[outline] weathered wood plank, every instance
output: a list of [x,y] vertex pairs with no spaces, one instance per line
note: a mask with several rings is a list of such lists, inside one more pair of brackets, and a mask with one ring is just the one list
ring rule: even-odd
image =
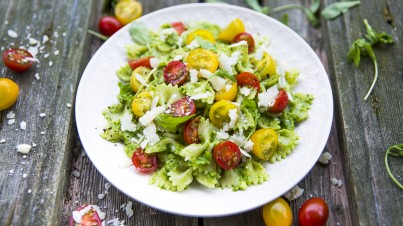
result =
[[[16,104],[10,109],[0,113],[1,123],[0,137],[6,139],[6,143],[0,145],[0,153],[2,157],[0,161],[0,224],[5,225],[58,225],[61,212],[61,201],[63,197],[67,164],[70,158],[69,149],[69,130],[74,127],[72,117],[73,109],[66,106],[67,103],[73,103],[79,73],[83,47],[85,42],[85,32],[93,2],[83,1],[1,1],[0,2],[1,21],[0,30],[1,44],[4,48],[24,46],[28,46],[28,36],[41,41],[45,34],[51,40],[42,45],[44,49],[38,53],[37,57],[41,62],[25,73],[16,74],[7,69],[1,64],[2,75],[13,79],[20,86],[20,95]],[[26,157],[16,151],[15,146],[22,143],[37,144]],[[16,115],[16,123],[12,125],[7,125],[6,114],[13,110]],[[18,38],[13,39],[7,36],[7,30],[15,30],[18,34]],[[24,120],[27,124],[26,131],[21,130],[19,124]],[[34,73],[38,73],[40,80],[34,78]],[[44,118],[39,117],[40,113],[47,113]]]
[[[194,218],[178,216],[159,211],[142,204],[130,198],[112,186],[106,195],[102,200],[98,198],[98,194],[104,193],[105,189],[105,184],[109,182],[100,174],[89,160],[81,146],[75,128],[71,128],[71,132],[76,137],[71,139],[76,142],[73,149],[74,151],[71,170],[80,172],[80,178],[70,175],[68,189],[64,202],[62,225],[66,225],[69,221],[71,216],[71,212],[84,203],[99,205],[103,211],[107,214],[106,221],[116,218],[120,220],[125,220],[125,225],[181,225],[185,226],[192,225],[198,225],[198,219]],[[175,5],[193,2],[198,2],[193,0],[189,1],[178,0],[160,1],[148,1],[145,0],[141,1],[143,8],[143,15],[163,8]],[[93,8],[94,13],[90,25],[91,30],[97,30],[97,20],[101,17],[102,6],[98,5],[98,8]],[[130,200],[133,204],[134,215],[130,218],[126,215],[125,211],[120,208],[123,204],[127,204]],[[91,37],[90,51],[92,56],[102,43],[98,38]]]
[[[403,225],[403,193],[392,182],[387,174],[383,163],[384,153],[388,146],[402,142],[402,80],[401,71],[403,70],[402,61],[403,50],[401,41],[403,24],[401,11],[403,7],[403,1],[367,1],[336,20],[324,22],[324,34],[327,40],[326,47],[329,58],[329,67],[335,87],[336,101],[336,113],[337,123],[343,156],[343,165],[348,180],[346,182],[351,214],[353,225]],[[379,79],[372,94],[366,102],[363,99],[373,79],[373,64],[367,59],[361,59],[361,65],[358,69],[346,62],[346,54],[349,47],[355,39],[363,37],[365,33],[365,28],[362,21],[366,17],[375,30],[384,31],[392,35],[396,43],[392,46],[386,47],[377,46],[374,48],[379,64]],[[394,166],[402,173],[402,159],[393,162]],[[389,19],[384,15],[385,7],[389,8]],[[336,1],[325,0],[326,5]]]

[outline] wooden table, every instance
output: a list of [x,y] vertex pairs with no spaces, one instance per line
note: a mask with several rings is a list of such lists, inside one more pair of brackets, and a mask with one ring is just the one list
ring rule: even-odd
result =
[[[113,187],[101,201],[97,194],[104,193],[106,181],[98,172],[86,156],[76,131],[74,116],[74,100],[78,83],[86,64],[103,42],[87,33],[87,29],[97,30],[97,19],[102,15],[102,1],[74,0],[65,1],[27,0],[0,0],[0,49],[30,45],[29,37],[42,42],[44,36],[50,37],[48,41],[40,46],[37,56],[40,62],[29,71],[18,74],[11,72],[0,62],[1,77],[12,78],[20,86],[20,95],[16,105],[0,113],[0,140],[5,139],[0,145],[0,225],[67,225],[72,211],[83,203],[98,204],[107,214],[107,221],[117,217],[131,225],[264,225],[260,208],[233,216],[214,218],[195,218],[172,215],[148,207],[129,198]],[[298,185],[305,190],[302,196],[290,203],[293,210],[295,226],[298,210],[303,202],[313,196],[323,197],[331,208],[327,225],[403,225],[403,193],[389,178],[384,165],[384,154],[387,147],[402,142],[403,108],[402,88],[403,82],[403,0],[385,0],[379,1],[363,0],[361,5],[332,21],[321,19],[321,27],[315,28],[311,27],[301,10],[289,10],[289,26],[307,41],[321,59],[328,72],[333,91],[335,108],[333,126],[325,150],[334,155],[329,165],[317,164],[312,170]],[[362,59],[359,69],[346,62],[346,54],[351,43],[366,32],[362,22],[366,17],[375,30],[384,31],[392,35],[396,43],[392,46],[377,46],[375,50],[379,65],[379,81],[367,102],[362,100],[373,79],[373,66],[369,59]],[[198,1],[192,0],[141,0],[145,14],[170,6]],[[310,6],[310,0],[266,0],[261,3],[272,8],[289,3]],[[391,158],[390,163],[395,174],[403,176],[402,158]],[[119,207],[129,201],[133,202],[134,215],[129,218]],[[23,143],[34,146],[28,155],[17,153],[15,146]],[[9,125],[6,115],[13,110],[16,123]],[[227,0],[228,3],[247,7],[242,0]],[[344,184],[340,187],[331,184],[331,178],[340,179]],[[11,38],[8,34],[9,29],[15,31],[19,37]],[[323,0],[321,7],[328,5],[337,0]],[[27,129],[22,131],[19,124],[26,121]],[[282,17],[280,13],[272,15],[276,18]]]

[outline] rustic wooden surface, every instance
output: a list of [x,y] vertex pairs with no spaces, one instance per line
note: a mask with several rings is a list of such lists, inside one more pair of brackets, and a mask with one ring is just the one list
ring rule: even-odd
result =
[[[129,198],[112,186],[103,199],[98,199],[98,194],[104,193],[106,181],[98,172],[86,156],[76,131],[72,108],[67,108],[66,103],[74,103],[74,96],[80,76],[86,64],[103,42],[85,33],[87,29],[97,30],[97,19],[102,15],[102,3],[94,0],[54,1],[0,0],[0,40],[0,48],[28,44],[27,34],[41,41],[44,34],[48,35],[52,41],[45,44],[44,52],[37,54],[41,65],[21,74],[10,72],[0,63],[1,77],[10,77],[20,85],[20,96],[16,105],[0,114],[0,139],[6,138],[6,143],[0,145],[0,225],[67,225],[72,211],[84,203],[98,204],[107,215],[107,220],[118,218],[130,225],[264,225],[260,208],[241,214],[217,218],[195,218],[172,215],[148,207]],[[322,19],[320,28],[312,28],[301,11],[293,9],[284,13],[289,13],[289,26],[308,42],[322,61],[329,74],[333,90],[335,109],[334,121],[329,139],[325,149],[333,155],[330,165],[316,164],[312,170],[298,185],[305,190],[303,195],[290,203],[293,210],[295,226],[299,206],[313,195],[324,198],[331,208],[327,225],[403,225],[403,192],[394,185],[388,177],[383,164],[384,152],[388,146],[402,142],[402,111],[403,49],[400,42],[403,37],[403,2],[399,0],[377,1],[364,0],[361,4],[336,20],[326,21]],[[379,80],[370,98],[366,102],[362,99],[371,83],[373,71],[371,61],[363,59],[359,69],[346,62],[346,54],[351,43],[365,32],[362,21],[366,17],[374,29],[385,31],[392,35],[396,43],[390,47],[380,47],[375,49],[379,63]],[[141,0],[145,14],[169,6],[198,1],[172,0]],[[260,2],[272,8],[289,3],[310,6],[311,0],[264,0]],[[25,158],[15,148],[19,143],[37,144]],[[403,161],[391,157],[392,169],[399,175],[403,175]],[[130,201],[133,203],[134,214],[130,219],[120,207]],[[16,123],[11,126],[7,125],[6,114],[10,111],[16,112]],[[331,185],[330,178],[340,178],[344,183],[341,188]],[[16,40],[6,36],[9,28],[20,34]],[[243,0],[225,0],[234,5],[245,6]],[[22,132],[18,125],[22,121],[27,121],[27,130]],[[329,4],[336,0],[324,0],[321,7]],[[41,76],[40,81],[33,78],[36,72]],[[272,15],[278,19],[283,13]],[[46,116],[42,118],[38,115],[44,112]],[[59,49],[59,56],[53,53]],[[49,59],[43,56],[49,52]],[[54,37],[56,31],[59,38]]]

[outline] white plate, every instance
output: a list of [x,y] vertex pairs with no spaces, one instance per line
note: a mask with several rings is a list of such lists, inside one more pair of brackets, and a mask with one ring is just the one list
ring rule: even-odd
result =
[[300,181],[313,167],[320,155],[327,141],[331,126],[333,111],[333,102],[330,84],[326,73],[319,59],[305,41],[293,31],[279,22],[269,17],[245,8],[222,4],[195,4],[178,5],[142,16],[138,21],[146,24],[148,28],[156,30],[162,23],[177,21],[194,21],[207,20],[223,27],[236,17],[243,19],[249,33],[267,35],[271,38],[271,47],[274,55],[288,68],[298,68],[301,72],[297,91],[314,94],[315,98],[312,108],[309,112],[309,118],[295,128],[300,137],[299,144],[292,154],[283,161],[265,166],[271,178],[261,185],[247,187],[247,190],[234,192],[229,189],[209,189],[193,185],[187,190],[182,192],[166,191],[148,183],[149,176],[137,174],[133,167],[123,167],[129,160],[126,156],[121,145],[116,145],[100,138],[100,134],[107,123],[101,113],[106,107],[117,102],[116,97],[119,91],[117,84],[118,80],[116,72],[126,61],[124,45],[132,43],[128,30],[128,25],[124,27],[101,46],[87,66],[82,77],[78,88],[76,100],[76,116],[77,126],[81,141],[90,159],[103,176],[121,191],[136,200],[154,208],[167,212],[180,215],[206,217],[221,216],[239,213],[259,207],[285,193]]

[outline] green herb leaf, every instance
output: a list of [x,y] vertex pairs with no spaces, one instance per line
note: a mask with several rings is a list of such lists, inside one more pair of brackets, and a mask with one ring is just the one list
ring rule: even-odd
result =
[[319,25],[319,21],[312,11],[307,8],[304,8],[304,11],[308,20],[313,27],[317,27]]
[[244,0],[246,4],[254,10],[260,12],[264,14],[268,14],[269,12],[269,8],[267,7],[262,7],[258,1],[259,0]]
[[288,14],[283,14],[279,19],[279,21],[283,23],[284,25],[288,26],[289,22],[289,19]]
[[347,61],[350,62],[354,62],[354,64],[357,68],[359,66],[360,62],[360,58],[361,54],[360,47],[355,43],[353,43],[353,44],[350,48],[347,55]]
[[341,15],[341,14],[346,12],[351,8],[360,4],[360,1],[352,1],[348,2],[346,1],[344,2],[337,2],[332,4],[328,6],[322,11],[322,15],[324,19],[331,20],[336,18]]
[[293,9],[297,9],[301,10],[305,13],[308,20],[313,27],[317,27],[319,25],[319,21],[311,10],[301,5],[291,4],[287,4],[278,7],[271,10],[271,13],[276,13],[287,10]]
[[201,48],[205,49],[216,50],[216,46],[212,43],[211,42],[204,39],[199,36],[197,36],[195,37]]
[[396,144],[398,145],[394,145],[388,148],[386,151],[384,162],[385,162],[386,169],[390,177],[393,181],[399,188],[403,190],[403,186],[394,176],[389,167],[388,160],[388,156],[391,155],[395,157],[403,157],[403,144]]
[[392,44],[393,42],[392,36],[384,32],[380,33],[377,32],[373,30],[371,26],[368,23],[367,19],[363,19],[365,20],[363,21],[365,25],[367,30],[367,34],[364,36],[370,41],[371,45],[374,45],[378,43],[378,42],[388,44]]
[[137,43],[141,45],[147,45],[150,41],[151,40],[150,35],[150,31],[146,28],[144,24],[137,22],[132,22],[129,29],[130,34],[133,40]]
[[178,128],[179,125],[187,121],[196,115],[192,115],[179,117],[175,117],[170,114],[160,114],[155,118],[157,124],[165,129],[170,132],[176,132]]
[[315,14],[317,12],[318,12],[319,9],[321,4],[321,0],[312,0],[312,1],[311,5],[309,9]]
[[123,102],[130,101],[131,101],[134,95],[134,94],[130,85],[130,83],[123,83],[119,82],[118,85],[120,89],[120,91],[118,97],[119,101],[125,103]]

